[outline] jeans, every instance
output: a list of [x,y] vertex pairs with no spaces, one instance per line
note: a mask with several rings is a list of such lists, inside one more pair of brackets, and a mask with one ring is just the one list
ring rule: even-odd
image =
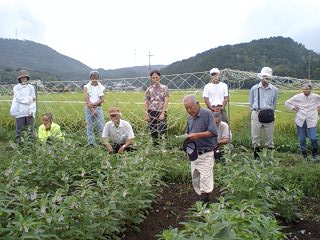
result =
[[306,150],[306,140],[307,136],[310,138],[312,149],[314,149],[318,148],[318,138],[317,127],[307,128],[307,126],[306,121],[305,121],[302,127],[296,126],[297,127],[297,131],[300,147],[301,152],[307,151]]
[[87,127],[86,127],[88,142],[88,144],[93,144],[94,146],[95,142],[94,125],[96,124],[97,127],[99,132],[99,137],[101,140],[102,133],[105,123],[104,119],[104,115],[101,107],[95,107],[96,113],[94,116],[88,107],[86,105],[85,110],[85,116]]

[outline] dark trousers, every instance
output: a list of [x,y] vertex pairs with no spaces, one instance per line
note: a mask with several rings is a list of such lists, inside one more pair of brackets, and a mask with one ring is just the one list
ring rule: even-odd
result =
[[[124,145],[122,144],[113,144],[112,146],[113,150],[112,154],[118,153],[119,149]],[[124,151],[131,152],[135,150],[132,146],[128,145],[130,146],[126,147]]]
[[[218,111],[221,113],[222,121],[228,123],[228,121],[227,112],[225,110],[225,109],[221,111]],[[222,105],[213,105],[212,107],[217,109],[217,107],[222,107]]]
[[28,130],[28,138],[32,140],[34,139],[34,120],[33,116],[28,116],[26,117],[22,117],[16,118],[16,142],[19,143],[21,142],[21,139],[23,131],[27,126]]
[[154,111],[148,110],[148,112],[150,119],[149,123],[149,127],[151,134],[152,140],[153,138],[153,143],[154,145],[158,145],[159,143],[159,139],[161,136],[166,134],[167,130],[167,113],[165,112],[163,120],[160,120],[159,117],[161,113],[160,111]]

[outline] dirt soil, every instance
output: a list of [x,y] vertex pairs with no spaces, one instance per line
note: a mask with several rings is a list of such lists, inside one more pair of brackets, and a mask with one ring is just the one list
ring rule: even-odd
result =
[[302,209],[302,217],[298,221],[287,224],[288,229],[284,230],[284,232],[288,233],[288,240],[320,240],[320,198],[304,198],[301,203]]
[[[140,229],[140,233],[133,230],[125,233],[121,237],[122,240],[150,240],[157,239],[156,236],[161,234],[163,230],[171,228],[178,228],[181,226],[179,223],[187,220],[187,211],[195,202],[199,200],[199,196],[195,193],[191,184],[168,184],[168,187],[164,188],[157,200],[152,206],[152,209],[149,210],[149,214],[143,222],[138,226]],[[313,213],[313,217],[301,218],[299,221],[285,224],[287,228],[285,231],[288,235],[288,239],[293,240],[320,240],[320,222],[315,221],[314,216],[320,216],[320,199],[312,199],[304,198],[302,204]],[[216,201],[216,198],[220,195],[218,189],[215,189],[210,196],[211,200]]]

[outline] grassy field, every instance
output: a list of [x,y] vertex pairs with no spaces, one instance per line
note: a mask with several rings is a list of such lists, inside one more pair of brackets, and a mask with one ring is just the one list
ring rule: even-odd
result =
[[[180,140],[170,136],[169,141],[173,145],[164,153],[159,149],[151,149],[151,142],[141,134],[148,131],[143,118],[143,92],[109,92],[106,97],[106,102],[103,106],[105,113],[110,106],[117,106],[121,108],[125,118],[133,123],[137,137],[138,150],[133,155],[108,155],[103,147],[86,148],[77,141],[67,141],[62,144],[44,146],[36,144],[28,145],[23,149],[7,140],[13,140],[14,130],[14,120],[8,116],[12,96],[0,96],[0,152],[7,152],[0,155],[0,169],[4,174],[0,175],[0,213],[2,217],[0,239],[114,239],[130,227],[141,222],[164,182],[191,183],[189,165],[185,153],[179,150],[182,146]],[[320,165],[310,162],[304,162],[298,153],[298,145],[293,121],[294,115],[283,106],[285,100],[298,92],[280,91],[276,117],[275,145],[277,149],[284,152],[275,151],[275,160],[270,162],[262,153],[261,161],[253,161],[251,151],[239,146],[250,147],[249,110],[247,104],[249,90],[235,90],[230,92],[230,119],[234,139],[235,151],[231,154],[226,154],[226,165],[215,164],[215,184],[224,191],[219,201],[205,210],[202,206],[196,204],[191,215],[196,221],[185,222],[184,226],[189,231],[169,230],[160,239],[177,239],[176,234],[190,240],[199,235],[198,239],[203,239],[206,233],[208,239],[216,235],[219,240],[224,232],[225,240],[237,237],[247,239],[283,239],[284,235],[274,216],[280,216],[286,221],[306,219],[301,213],[301,197],[319,197]],[[72,133],[77,129],[77,137],[85,136],[83,113],[82,93],[66,93],[62,94],[38,94],[39,115],[47,110],[53,112],[56,122],[60,124],[65,133]],[[187,116],[181,100],[186,94],[195,93],[204,107],[200,91],[171,91],[169,110],[170,133],[179,133],[183,131]],[[308,209],[308,216],[318,217],[316,211]],[[227,226],[223,232],[221,226]]]
[[[41,114],[48,111],[52,112],[54,117],[54,121],[61,125],[62,129],[66,132],[70,132],[79,131],[84,133],[85,126],[83,108],[83,93],[43,93],[39,92],[37,100],[38,111],[37,112],[37,123],[40,124]],[[135,92],[107,92],[105,102],[103,106],[106,122],[108,119],[107,110],[112,106],[116,106],[120,108],[123,114],[123,118],[129,120],[132,124],[136,133],[144,133],[148,130],[146,123],[143,119],[144,112],[143,108],[144,92]],[[229,116],[231,128],[234,136],[234,141],[247,146],[250,142],[250,117],[249,119],[250,112],[248,108],[248,98],[249,90],[230,90]],[[294,114],[288,111],[284,104],[285,101],[300,91],[292,91],[286,90],[284,91],[279,91],[279,97],[276,115],[276,131],[275,138],[279,145],[287,145],[296,139],[295,129],[293,120]],[[171,91],[168,110],[168,118],[169,134],[176,134],[184,131],[187,115],[182,102],[183,97],[188,94],[195,94],[198,98],[202,106],[205,107],[202,97],[202,90],[181,91]],[[0,101],[1,126],[7,129],[14,129],[14,119],[9,116],[9,112],[12,96],[1,96]],[[237,137],[241,135],[241,139]]]

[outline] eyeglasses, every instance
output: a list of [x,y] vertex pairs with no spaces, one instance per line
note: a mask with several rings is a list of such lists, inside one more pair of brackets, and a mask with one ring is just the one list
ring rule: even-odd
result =
[[119,114],[111,114],[110,117],[113,118],[117,116]]
[[211,73],[210,75],[213,77],[219,74],[217,73]]

